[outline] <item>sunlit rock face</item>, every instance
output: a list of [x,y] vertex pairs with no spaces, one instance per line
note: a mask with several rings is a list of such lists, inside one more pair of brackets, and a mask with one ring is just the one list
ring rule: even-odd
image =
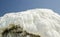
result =
[[8,13],[1,17],[0,18],[0,37],[60,37],[60,15],[59,15],[53,11],[49,9],[33,9],[25,11],[14,13]]

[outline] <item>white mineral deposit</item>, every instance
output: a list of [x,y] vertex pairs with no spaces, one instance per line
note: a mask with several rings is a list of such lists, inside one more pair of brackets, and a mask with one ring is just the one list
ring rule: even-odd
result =
[[29,10],[20,12],[12,13],[8,13],[1,17],[0,18],[0,37],[60,37],[60,15],[50,9],[31,9]]

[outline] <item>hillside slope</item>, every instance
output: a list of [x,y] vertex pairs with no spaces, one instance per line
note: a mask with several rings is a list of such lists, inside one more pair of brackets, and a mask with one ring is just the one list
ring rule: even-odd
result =
[[[14,13],[8,13],[1,17],[0,18],[0,36],[3,37],[2,34],[6,29],[12,31],[10,29],[14,27],[12,26],[18,26],[24,29],[21,31],[25,31],[29,33],[30,34],[38,35],[42,37],[60,37],[60,15],[59,15],[53,11],[49,9],[32,9],[30,10],[25,11]],[[19,29],[20,29],[20,28],[19,27]],[[14,31],[13,30],[13,32],[14,32]],[[17,31],[16,30],[16,32],[17,32]],[[6,36],[5,35],[5,37],[6,37]],[[25,37],[25,36],[24,35],[24,37]],[[26,35],[26,37],[27,37],[27,36]],[[36,37],[37,37],[37,36],[36,35]]]

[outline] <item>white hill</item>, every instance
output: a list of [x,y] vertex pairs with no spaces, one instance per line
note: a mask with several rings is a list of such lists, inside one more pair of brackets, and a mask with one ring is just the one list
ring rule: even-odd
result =
[[[24,29],[22,30],[25,31],[31,34],[38,35],[42,37],[60,37],[60,15],[59,15],[53,11],[49,9],[32,9],[30,10],[25,11],[14,13],[8,13],[1,17],[0,18],[0,36],[2,37],[2,33],[7,29],[8,30],[13,26],[19,26]],[[11,24],[12,24],[12,25],[11,26]],[[27,36],[26,35],[26,37],[27,37]]]

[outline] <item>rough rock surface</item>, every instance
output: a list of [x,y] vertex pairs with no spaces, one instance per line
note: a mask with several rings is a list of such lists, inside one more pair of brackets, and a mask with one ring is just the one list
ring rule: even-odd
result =
[[29,10],[15,13],[8,13],[1,17],[0,18],[0,37],[60,37],[60,15],[56,14],[58,13],[53,13],[55,12],[49,9],[31,9],[33,10]]

